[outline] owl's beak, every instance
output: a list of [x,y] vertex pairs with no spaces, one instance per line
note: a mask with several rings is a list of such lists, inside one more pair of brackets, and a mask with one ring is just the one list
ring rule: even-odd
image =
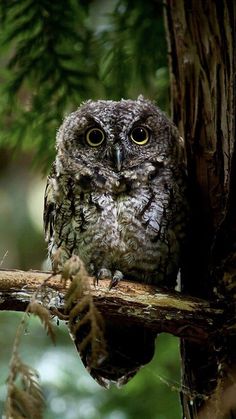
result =
[[114,162],[118,171],[120,171],[122,166],[123,158],[123,154],[121,149],[119,145],[117,144],[116,144],[113,150],[113,154]]

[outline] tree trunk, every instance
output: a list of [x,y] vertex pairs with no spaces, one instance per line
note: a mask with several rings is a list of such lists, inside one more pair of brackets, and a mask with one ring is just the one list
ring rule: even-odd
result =
[[[170,62],[172,106],[172,116],[186,142],[186,149],[189,180],[189,190],[192,213],[191,231],[182,273],[182,289],[190,295],[217,301],[222,299],[228,302],[229,308],[235,301],[236,291],[236,200],[235,195],[236,183],[235,116],[236,111],[234,93],[235,84],[234,39],[234,24],[235,2],[231,0],[205,0],[165,0],[165,14]],[[189,418],[203,417],[216,418],[236,417],[236,413],[231,412],[231,416],[225,416],[231,405],[225,398],[227,392],[234,383],[233,373],[236,362],[236,342],[234,329],[230,338],[224,339],[220,334],[207,343],[198,345],[183,339],[181,343],[182,365],[182,381],[183,385],[182,402],[184,417]],[[236,314],[232,305],[232,319]]]

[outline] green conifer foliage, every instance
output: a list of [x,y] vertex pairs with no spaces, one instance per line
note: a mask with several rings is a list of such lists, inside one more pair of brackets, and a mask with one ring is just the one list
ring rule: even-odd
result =
[[0,117],[1,123],[0,144],[6,147],[32,149],[35,153],[35,161],[45,168],[48,167],[53,156],[55,132],[63,116],[77,107],[81,101],[91,98],[119,99],[123,97],[135,98],[140,93],[157,100],[161,107],[166,106],[166,94],[168,85],[167,56],[161,2],[153,0],[149,2],[121,0],[112,2],[65,0],[54,2],[47,0],[2,0],[0,10],[1,27],[0,44],[1,59],[0,66]]

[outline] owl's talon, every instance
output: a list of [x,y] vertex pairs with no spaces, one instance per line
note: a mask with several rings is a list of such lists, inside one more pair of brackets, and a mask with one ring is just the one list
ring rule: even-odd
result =
[[93,282],[94,287],[98,286],[99,278],[96,276],[95,275]]
[[112,288],[116,287],[119,281],[120,280],[115,279],[114,281],[113,277],[110,282],[109,287],[108,286],[109,292]]
[[119,282],[123,279],[123,275],[122,272],[121,272],[117,270],[114,274],[110,282],[109,286],[109,290],[110,290],[115,287],[116,287]]

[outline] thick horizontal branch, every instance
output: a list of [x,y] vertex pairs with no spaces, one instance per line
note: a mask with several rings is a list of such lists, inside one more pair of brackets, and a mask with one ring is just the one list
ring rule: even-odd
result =
[[[91,291],[95,304],[105,318],[114,319],[126,323],[143,325],[157,332],[167,332],[183,338],[190,339],[199,342],[208,339],[221,329],[220,333],[226,333],[226,330],[222,330],[221,325],[225,317],[223,308],[214,305],[203,300],[188,297],[176,292],[170,292],[150,285],[125,281],[121,281],[115,289],[109,290],[109,280],[102,280],[95,287],[93,278],[90,278],[91,284]],[[46,288],[41,293],[42,300],[51,310],[56,309],[63,311],[64,296],[66,289],[63,283],[60,279],[60,275],[52,276],[50,272],[27,271],[11,270],[0,270],[0,310],[24,311],[33,295],[41,285],[46,281]]]

